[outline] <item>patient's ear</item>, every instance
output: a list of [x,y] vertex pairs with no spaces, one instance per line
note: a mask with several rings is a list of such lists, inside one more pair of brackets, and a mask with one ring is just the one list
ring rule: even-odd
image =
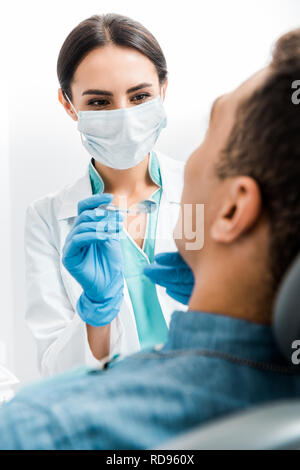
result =
[[65,97],[61,88],[59,88],[58,93],[58,99],[60,103],[61,103],[67,113],[73,120],[77,121],[78,118],[77,117],[75,113],[67,99]]
[[216,242],[229,243],[235,240],[244,234],[254,226],[261,212],[261,195],[259,187],[255,180],[246,176],[240,176],[227,181],[228,185],[226,196],[214,221],[211,227],[211,236]]

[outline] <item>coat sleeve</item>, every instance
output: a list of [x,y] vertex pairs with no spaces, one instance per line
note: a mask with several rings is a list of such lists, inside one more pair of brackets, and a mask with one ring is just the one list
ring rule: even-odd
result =
[[35,338],[37,343],[39,368],[42,374],[47,376],[62,372],[85,362],[86,341],[86,329],[70,302],[62,279],[60,265],[60,254],[59,249],[56,245],[52,235],[52,231],[46,219],[33,204],[27,210],[25,226],[25,247],[27,300],[26,321]]

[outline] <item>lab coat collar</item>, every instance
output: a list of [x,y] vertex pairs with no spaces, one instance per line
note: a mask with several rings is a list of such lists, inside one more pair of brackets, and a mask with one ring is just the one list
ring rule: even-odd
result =
[[[89,166],[85,174],[85,175],[78,180],[72,185],[65,188],[62,195],[62,202],[58,210],[57,219],[60,220],[76,217],[78,213],[78,203],[82,200],[91,196],[92,196],[92,189],[89,172]],[[182,172],[181,170],[183,163],[170,158],[158,152],[156,152],[159,161],[162,181],[162,185],[165,198],[168,202],[174,202],[179,203],[180,201],[182,184]]]

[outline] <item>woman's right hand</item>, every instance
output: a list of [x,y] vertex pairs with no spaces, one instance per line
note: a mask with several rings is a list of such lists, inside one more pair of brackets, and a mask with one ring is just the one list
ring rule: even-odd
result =
[[78,216],[72,229],[67,237],[63,251],[63,263],[66,268],[82,287],[83,292],[77,304],[77,311],[81,318],[88,324],[94,326],[103,326],[109,324],[119,312],[123,298],[124,279],[123,274],[123,262],[119,234],[122,229],[123,215],[117,211],[112,212],[99,208],[99,206],[110,203],[114,197],[109,194],[99,194],[81,201],[78,206]]

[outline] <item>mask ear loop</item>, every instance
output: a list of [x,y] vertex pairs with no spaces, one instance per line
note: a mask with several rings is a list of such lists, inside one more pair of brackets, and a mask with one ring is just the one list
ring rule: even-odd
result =
[[[74,106],[68,96],[67,93],[64,92],[64,94],[71,107],[78,119],[79,121],[79,116]],[[82,134],[80,131],[80,136],[82,144],[84,143],[84,139]]]
[[63,92],[65,97],[66,97],[67,100],[71,107],[77,118],[79,118],[78,114],[74,106],[68,96],[66,92]]
[[163,103],[164,101],[164,86],[161,87],[160,97]]

